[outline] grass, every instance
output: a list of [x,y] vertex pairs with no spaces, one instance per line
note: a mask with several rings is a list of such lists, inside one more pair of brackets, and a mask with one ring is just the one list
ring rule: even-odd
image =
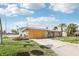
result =
[[62,37],[63,40],[62,41],[66,42],[75,43],[79,43],[79,37]]
[[4,44],[0,45],[0,56],[16,56],[18,53],[24,56],[25,56],[24,52],[28,52],[32,57],[33,55],[36,56],[32,53],[30,52],[34,50],[37,51],[39,51],[37,52],[36,53],[40,54],[38,53],[40,52],[44,53],[41,55],[46,56],[56,56],[57,55],[54,51],[49,48],[44,48],[40,47],[40,45],[35,42],[31,40],[27,40],[15,41],[11,39],[13,38],[4,37],[3,39],[3,43]]
[[3,44],[5,44],[9,45],[7,44],[11,45],[15,44],[13,45],[21,44],[19,45],[24,44],[32,44],[36,43],[31,40],[13,40],[13,38],[10,38],[6,36],[4,36],[3,39]]

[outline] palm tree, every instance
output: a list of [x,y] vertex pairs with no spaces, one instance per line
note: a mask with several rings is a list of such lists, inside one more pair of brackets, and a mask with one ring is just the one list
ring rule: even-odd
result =
[[69,36],[73,36],[76,31],[76,29],[79,27],[75,24],[72,23],[68,25],[67,30],[67,35]]
[[57,30],[58,28],[56,25],[53,29],[53,30]]
[[0,33],[1,45],[3,43],[2,36],[2,28],[1,17],[0,20]]
[[66,27],[66,24],[65,23],[60,23],[62,24],[59,24],[60,29],[61,27],[61,37],[64,30],[64,27]]

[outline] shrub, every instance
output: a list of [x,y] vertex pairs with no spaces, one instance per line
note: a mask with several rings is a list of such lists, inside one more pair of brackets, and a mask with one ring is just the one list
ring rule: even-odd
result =
[[43,45],[40,45],[40,48],[44,49],[45,48],[49,49],[50,48]]

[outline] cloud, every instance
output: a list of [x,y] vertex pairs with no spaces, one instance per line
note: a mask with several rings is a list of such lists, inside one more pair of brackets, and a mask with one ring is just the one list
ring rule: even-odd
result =
[[22,15],[30,16],[34,14],[34,11],[30,11],[26,9],[19,9],[18,12],[18,16],[19,14]]
[[5,8],[0,8],[0,14],[3,15],[7,16],[20,15],[30,16],[35,12],[33,11],[22,8],[20,8],[16,5],[18,4],[7,4],[7,7]]
[[6,14],[9,15],[14,15],[18,13],[18,9],[19,9],[16,4],[9,4],[7,8],[6,9]]
[[30,9],[37,10],[45,7],[46,5],[43,3],[26,3],[28,4],[23,3],[22,5],[21,3],[21,7],[28,9]]
[[49,16],[47,17],[39,17],[35,18],[33,17],[29,17],[27,18],[28,22],[46,22],[53,21],[57,21],[59,20],[55,17],[53,16]]
[[19,21],[14,24],[16,25],[20,25],[18,26],[26,24],[28,22],[24,21]]
[[79,6],[79,4],[71,3],[54,3],[49,5],[51,6],[49,8],[55,11],[59,11],[65,13],[71,13],[75,12],[76,8],[77,10]]
[[[15,3],[11,4],[13,3],[9,4],[8,3],[4,4],[6,3],[1,4],[0,2],[0,15],[11,16],[19,15],[30,16],[34,14],[34,10],[37,10],[45,7],[46,5],[42,3],[27,3],[25,4],[26,3],[21,4],[20,3],[18,7],[18,4]],[[31,9],[32,9],[32,10],[31,11]]]
[[34,27],[39,28],[37,27],[42,28],[47,28],[45,27],[49,24],[46,23],[50,23],[53,22],[51,23],[56,22],[59,20],[57,18],[53,16],[48,16],[50,17],[36,17],[38,18],[31,17],[27,17],[25,21],[18,21],[14,23],[15,27],[16,27],[17,24],[19,27],[26,27],[24,26]]
[[40,28],[44,28],[46,26],[39,24],[41,23],[36,22],[32,22],[22,21],[17,21],[19,22],[15,22],[13,27],[11,28],[13,29],[17,29],[17,25],[19,28],[24,27],[28,27],[26,26],[31,27]]

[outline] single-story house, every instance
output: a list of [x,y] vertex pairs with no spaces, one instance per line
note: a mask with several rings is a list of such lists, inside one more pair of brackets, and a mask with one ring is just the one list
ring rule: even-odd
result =
[[61,31],[53,30],[44,29],[36,28],[29,27],[25,28],[20,31],[20,35],[24,37],[26,37],[32,39],[47,38],[60,37],[61,35]]

